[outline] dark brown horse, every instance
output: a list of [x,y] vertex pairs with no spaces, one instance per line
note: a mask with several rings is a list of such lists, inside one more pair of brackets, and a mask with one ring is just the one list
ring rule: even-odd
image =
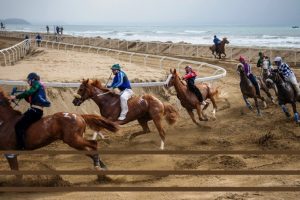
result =
[[[193,111],[195,109],[197,110],[198,116],[200,121],[205,121],[208,119],[204,116],[203,115],[203,111],[207,108],[209,104],[207,103],[204,107],[202,112],[201,104],[196,96],[196,95],[191,92],[180,78],[175,68],[174,70],[170,69],[170,74],[166,82],[166,87],[168,88],[174,86],[177,93],[177,96],[180,101],[182,106],[186,109],[191,118],[195,124],[199,125],[195,119],[195,117]],[[213,105],[213,118],[216,119],[215,115],[217,108],[215,97],[216,97],[218,93],[218,89],[211,88],[208,84],[203,83],[201,84],[197,84],[197,85],[201,92],[204,100],[206,99],[210,99]]]
[[138,123],[142,126],[143,130],[135,133],[131,134],[130,139],[142,134],[145,134],[150,132],[148,125],[148,121],[153,120],[154,123],[159,133],[161,140],[161,144],[160,148],[164,150],[165,138],[165,131],[162,125],[162,119],[164,115],[166,120],[170,124],[174,124],[178,116],[176,109],[172,106],[161,102],[160,100],[155,97],[151,95],[147,94],[140,96],[132,97],[128,102],[129,111],[126,116],[126,119],[122,121],[117,121],[119,115],[121,110],[120,103],[120,96],[103,87],[99,80],[83,80],[73,101],[74,106],[80,106],[85,100],[92,99],[98,106],[100,110],[101,115],[121,125],[138,119]]
[[225,49],[225,45],[230,43],[229,42],[227,39],[228,38],[223,38],[222,42],[221,40],[221,45],[220,43],[218,50],[215,45],[215,44],[210,47],[210,49],[212,52],[212,53],[215,57],[216,59],[218,54],[219,58],[220,59],[221,59],[221,55],[223,54],[225,58],[226,56]]
[[276,84],[278,91],[278,102],[281,107],[287,118],[290,118],[291,116],[285,104],[291,104],[293,109],[294,115],[294,119],[296,123],[300,124],[299,114],[298,114],[296,106],[297,99],[296,98],[296,93],[293,87],[289,82],[285,82],[281,77],[278,71],[277,70],[273,70],[269,76],[270,79]]
[[[249,101],[248,102],[248,98],[254,98],[255,102],[255,105],[257,109],[257,114],[261,116],[261,112],[259,108],[257,99],[261,99],[263,101],[265,109],[267,106],[266,102],[264,98],[264,97],[260,95],[259,97],[256,92],[255,87],[249,79],[244,71],[243,65],[242,64],[238,64],[237,69],[238,74],[239,72],[240,78],[240,89],[242,93],[243,97],[244,100],[248,108],[251,110],[253,109]],[[272,97],[268,90],[266,86],[263,82],[260,77],[257,77],[257,81],[261,90],[262,90],[267,94],[269,98],[273,98]]]
[[[62,112],[44,117],[40,120],[30,126],[26,133],[25,142],[26,150],[34,150],[45,146],[57,140],[61,140],[69,145],[69,146],[79,150],[93,151],[97,151],[97,142],[84,139],[83,135],[87,126],[93,130],[98,131],[104,128],[111,131],[115,132],[118,130],[118,126],[112,122],[102,117],[95,115],[80,115],[72,113],[65,113]],[[14,150],[16,147],[16,138],[14,126],[22,114],[11,107],[9,99],[4,93],[0,87],[0,121],[2,121],[0,128],[0,150]],[[6,157],[12,170],[18,170],[18,166],[17,155],[6,155]],[[86,154],[93,159],[95,168],[105,168],[104,164],[100,159],[99,154]]]

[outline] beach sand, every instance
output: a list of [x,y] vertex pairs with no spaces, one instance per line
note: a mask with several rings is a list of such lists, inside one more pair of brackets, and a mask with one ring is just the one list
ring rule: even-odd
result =
[[[258,117],[255,112],[247,109],[241,95],[239,87],[239,78],[236,72],[236,64],[231,62],[209,61],[213,64],[225,67],[228,73],[226,77],[211,84],[215,87],[219,86],[220,92],[217,102],[218,108],[216,121],[200,122],[201,126],[195,126],[191,121],[185,110],[181,107],[173,89],[154,88],[134,89],[136,94],[151,93],[159,98],[176,106],[180,113],[180,118],[174,126],[168,126],[164,123],[167,132],[166,141],[166,150],[299,150],[300,128],[292,120],[286,120],[280,108],[268,102],[268,108],[262,110],[264,116]],[[295,155],[101,155],[110,169],[119,170],[172,170],[176,169],[211,170],[296,170],[300,168],[300,155]],[[105,183],[96,183],[96,176],[24,176],[23,186],[134,186],[151,186],[155,187],[182,186],[202,187],[215,186],[251,186],[255,187],[282,186],[294,186],[298,188],[300,184],[300,176],[194,176],[165,176],[161,177],[151,176],[109,176],[112,180]],[[52,50],[40,48],[40,52],[17,63],[13,66],[0,67],[0,79],[13,80],[23,80],[27,73],[33,70],[39,72],[45,81],[60,81],[64,82],[77,81],[89,77],[95,77],[106,80],[110,73],[109,66],[119,60],[93,54]],[[53,200],[67,199],[78,200],[87,199],[134,200],[147,199],[152,200],[161,199],[165,200],[184,199],[188,200],[209,199],[221,200],[226,199],[299,199],[300,192],[154,192],[65,192],[61,193],[0,193],[0,199],[30,199]],[[123,150],[158,150],[160,142],[158,134],[152,122],[150,124],[151,134],[140,136],[129,142],[127,138],[132,133],[141,129],[135,121],[125,126],[116,134],[105,133],[110,139],[110,143],[99,141],[99,149]],[[33,156],[25,155],[19,157],[21,170],[45,170],[49,169],[64,170],[92,170],[92,163],[90,159],[80,155]],[[62,89],[48,88],[47,92],[50,99],[53,104],[51,108],[45,110],[45,114],[63,111],[81,113],[99,113],[98,109],[92,101],[85,102],[80,108],[74,107],[72,102],[74,89]],[[166,76],[164,71],[154,68],[145,69],[130,63],[120,62],[131,79],[160,79]],[[71,149],[60,141],[43,148],[49,150],[63,150]],[[1,176],[0,186],[14,186],[15,182],[14,177]],[[9,170],[8,165],[2,156],[0,170]],[[20,108],[23,112],[28,105],[22,103]],[[210,117],[211,105],[206,113]],[[85,137],[90,137],[92,133],[88,132]],[[9,92],[11,88],[6,86],[5,90]]]

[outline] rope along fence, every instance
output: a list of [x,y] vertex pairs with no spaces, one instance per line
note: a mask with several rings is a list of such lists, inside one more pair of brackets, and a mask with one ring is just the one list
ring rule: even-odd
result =
[[[272,170],[105,170],[101,171],[91,170],[34,170],[12,171],[0,171],[0,176],[25,175],[32,175],[36,176],[47,175],[70,175],[75,176],[98,175],[105,175],[116,176],[114,175],[138,176],[142,175],[163,177],[166,176],[183,176],[260,176],[300,176],[300,170],[277,170]],[[100,186],[78,186],[56,187],[46,187],[40,186],[26,187],[22,186],[14,187],[0,187],[0,192],[72,192],[90,191],[127,192],[161,192],[165,191],[174,192],[230,192],[259,192],[300,192],[300,186],[273,186],[237,187],[224,186],[212,187],[207,187],[183,186],[185,187],[175,186],[170,187],[162,186],[144,186],[140,187],[128,186]],[[95,153],[114,155],[160,155],[164,156],[175,155],[180,155],[184,156],[191,155],[253,155],[300,155],[300,151],[217,151],[178,151],[174,150],[164,151],[145,151],[113,150],[106,150],[92,152],[82,151],[1,151],[0,153],[8,154],[33,155],[39,154],[44,155],[80,154],[81,155]]]
[[[210,45],[197,45],[182,43],[155,42],[133,41],[128,41],[116,39],[106,39],[99,37],[86,37],[65,35],[61,36],[49,35],[41,33],[42,37],[46,40],[55,41],[63,41],[67,43],[79,45],[84,45],[100,47],[125,51],[134,52],[144,53],[149,54],[157,54],[169,56],[174,56],[193,57],[198,58],[202,57],[207,58],[214,58],[209,49]],[[226,46],[227,59],[232,61],[237,60],[241,54],[245,55],[250,61],[255,62],[258,58],[258,52],[263,52],[267,55],[272,59],[278,56],[283,57],[285,61],[296,66],[300,63],[300,49],[296,48],[284,48],[248,47],[230,46]],[[0,34],[1,36],[21,38],[25,38],[25,35],[29,35],[31,39],[36,37],[36,33],[28,32],[11,32],[1,31]]]

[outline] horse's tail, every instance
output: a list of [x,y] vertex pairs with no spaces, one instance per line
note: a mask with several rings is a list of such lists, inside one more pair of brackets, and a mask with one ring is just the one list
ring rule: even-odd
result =
[[85,121],[88,126],[89,127],[93,130],[95,131],[99,131],[103,128],[107,129],[108,130],[113,132],[117,132],[119,129],[118,125],[111,121],[105,118],[98,115],[88,114],[84,114],[82,115],[81,115]]
[[168,123],[169,124],[171,125],[175,123],[176,122],[179,115],[177,109],[176,111],[175,107],[169,104],[164,103],[164,112],[165,118]]

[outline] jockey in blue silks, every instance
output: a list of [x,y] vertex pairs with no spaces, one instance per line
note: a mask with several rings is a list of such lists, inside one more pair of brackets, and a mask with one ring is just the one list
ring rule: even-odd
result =
[[219,48],[221,43],[221,41],[215,34],[214,37],[213,41],[215,45],[216,49],[217,54],[219,52]]
[[108,85],[108,88],[118,88],[121,92],[120,96],[121,106],[121,112],[119,118],[117,119],[121,121],[126,119],[126,115],[128,112],[128,107],[127,102],[133,95],[134,94],[131,88],[130,82],[126,74],[121,69],[121,68],[119,64],[115,64],[111,67],[112,71],[112,72],[115,76],[111,85]]

